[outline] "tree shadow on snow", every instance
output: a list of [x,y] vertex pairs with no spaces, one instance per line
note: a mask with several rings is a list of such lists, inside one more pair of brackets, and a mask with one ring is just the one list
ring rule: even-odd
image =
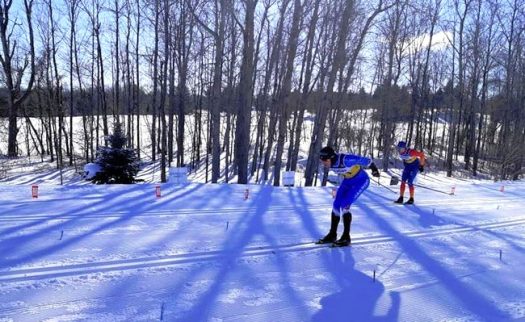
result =
[[371,321],[395,321],[398,319],[400,304],[400,297],[398,292],[389,292],[390,302],[391,303],[385,315],[377,315],[374,313],[378,301],[385,291],[383,284],[377,281],[374,282],[373,278],[355,269],[355,261],[352,253],[353,249],[335,249],[331,251],[330,261],[332,269],[338,285],[341,289],[339,292],[329,295],[321,299],[320,303],[322,306],[321,310],[312,316],[312,322],[321,322],[328,321],[332,322]]
[[[85,231],[79,234],[75,234],[60,241],[55,243],[46,243],[41,247],[30,248],[26,251],[27,245],[36,242],[41,238],[48,240],[47,236],[53,232],[70,227],[75,227],[82,218],[78,211],[83,212],[87,206],[82,204],[74,208],[68,209],[61,213],[20,226],[14,227],[20,229],[24,229],[55,218],[60,218],[61,215],[69,213],[78,215],[61,222],[55,223],[30,233],[5,239],[0,242],[0,268],[9,267],[36,261],[67,248],[80,243],[82,241],[94,236],[99,233],[118,226],[130,221],[141,214],[158,208],[162,204],[159,202],[151,202],[151,191],[143,191],[140,186],[131,186],[126,189],[108,193],[101,199],[89,205],[94,208],[103,207],[103,213],[111,213],[111,211],[120,211],[119,215],[113,219],[91,226]],[[128,201],[124,206],[120,205],[121,201],[126,199],[125,194],[130,194],[133,196],[132,201]],[[201,186],[196,186],[193,188],[183,193],[190,194]],[[110,243],[115,244],[114,239]]]
[[403,207],[405,207],[406,211],[412,212],[418,215],[418,221],[421,227],[426,228],[430,228],[436,226],[440,226],[445,225],[450,223],[441,217],[435,214],[434,210],[431,211],[428,209],[423,208],[416,205],[408,205]]
[[[213,316],[217,299],[225,290],[225,285],[231,277],[235,278],[232,273],[238,268],[238,262],[247,246],[258,235],[264,237],[270,246],[276,246],[277,242],[271,235],[263,221],[263,217],[268,211],[272,202],[272,187],[263,185],[251,200],[250,208],[254,211],[243,215],[240,221],[235,223],[231,230],[236,232],[223,244],[221,248],[224,254],[219,261],[213,263],[212,278],[208,274],[209,266],[202,266],[192,270],[182,282],[170,287],[173,295],[169,304],[178,302],[184,298],[185,288],[192,285],[191,280],[196,282],[204,278],[211,282],[207,288],[195,297],[190,306],[185,312],[171,312],[167,312],[170,321],[208,321]],[[283,258],[276,252],[275,257],[280,272],[286,272],[279,277],[285,288],[287,296],[292,298],[291,302],[299,302],[299,298],[292,288],[284,282],[288,279],[286,274],[287,268]],[[264,282],[258,280],[256,276],[250,276],[244,275],[244,279],[251,287],[264,288]],[[297,315],[304,316],[304,312],[297,308]],[[249,275],[249,270],[245,271]],[[175,313],[175,317],[170,315]]]
[[[508,314],[500,309],[484,294],[473,288],[441,264],[441,262],[425,249],[418,241],[406,236],[373,210],[363,203],[361,206],[371,220],[375,222],[377,227],[382,231],[393,238],[397,243],[406,256],[418,264],[429,274],[434,277],[445,290],[447,290],[451,297],[455,298],[463,310],[470,312],[481,320],[499,321],[504,320],[509,318]],[[389,206],[384,205],[384,208],[388,210]],[[445,244],[441,247],[451,247]]]
[[[417,220],[420,226],[424,228],[431,228],[436,226],[440,226],[452,223],[451,222],[437,215],[434,209],[430,209],[430,207],[423,207],[416,204],[410,205],[402,205],[394,204],[393,201],[396,198],[389,198],[389,197],[371,190],[367,190],[364,194],[371,195],[370,200],[382,199],[387,201],[388,206],[383,205],[383,207],[388,208],[390,213],[402,214],[407,220],[409,216],[405,216],[405,214],[412,213],[418,216]],[[360,207],[363,207],[364,203],[359,200],[357,203]]]

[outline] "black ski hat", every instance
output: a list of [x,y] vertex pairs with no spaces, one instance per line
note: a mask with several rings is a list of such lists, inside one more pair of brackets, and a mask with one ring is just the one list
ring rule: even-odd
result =
[[320,150],[320,159],[325,160],[331,159],[332,158],[336,156],[334,149],[328,146],[326,146]]

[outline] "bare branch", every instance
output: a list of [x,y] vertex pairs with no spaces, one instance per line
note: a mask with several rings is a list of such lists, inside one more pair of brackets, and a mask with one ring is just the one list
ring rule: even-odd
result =
[[186,4],[187,4],[193,16],[198,23],[209,33],[216,39],[218,38],[218,36],[217,32],[209,28],[198,16],[195,11],[190,2],[190,0],[186,0]]

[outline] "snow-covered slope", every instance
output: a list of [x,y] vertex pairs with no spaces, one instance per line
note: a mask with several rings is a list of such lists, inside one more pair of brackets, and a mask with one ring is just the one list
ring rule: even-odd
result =
[[[500,183],[446,179],[436,173],[419,177],[420,187],[416,188],[416,206],[393,205],[398,187],[389,187],[385,176],[379,186],[375,180],[353,207],[352,248],[331,248],[310,243],[328,231],[332,199],[331,188],[281,188],[269,186],[216,184],[160,185],[161,197],[156,197],[157,185],[151,184],[97,186],[73,184],[61,186],[40,181],[37,198],[31,198],[31,180],[17,184],[0,184],[0,321],[375,321],[504,321],[525,318],[525,182]],[[449,195],[453,186],[456,195]]]

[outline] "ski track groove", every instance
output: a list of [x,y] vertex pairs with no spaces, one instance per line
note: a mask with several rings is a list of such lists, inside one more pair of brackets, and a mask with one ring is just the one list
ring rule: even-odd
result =
[[[254,213],[255,211],[249,208],[224,208],[222,209],[192,209],[174,210],[146,211],[141,213],[135,214],[128,212],[119,211],[107,212],[82,212],[78,213],[57,215],[51,214],[25,215],[25,216],[7,216],[3,218],[0,218],[0,222],[9,221],[44,219],[87,219],[110,218],[121,218],[124,216],[129,216],[134,218],[139,217],[176,216],[183,216],[187,215],[198,216],[207,216],[210,214],[216,214],[220,211],[222,215],[250,213]],[[297,208],[293,206],[283,206],[281,207],[271,207],[265,212],[278,212],[294,210]],[[331,206],[331,204],[310,205],[307,209],[320,210]]]
[[[110,261],[96,262],[58,266],[38,267],[18,270],[0,271],[0,283],[4,283],[37,280],[68,276],[75,276],[87,274],[134,269],[162,267],[211,261],[218,260],[232,250],[214,250],[199,252],[191,252],[165,256],[159,256]],[[495,229],[521,225],[525,225],[525,216],[517,219],[460,227],[441,228],[429,230],[402,232],[404,236],[411,238],[419,238],[432,237],[457,233],[462,233],[480,230]],[[253,246],[243,250],[239,258],[271,255],[275,255],[276,251],[281,253],[318,250],[322,248],[331,248],[326,245],[315,245],[313,241],[283,245]],[[355,246],[389,242],[395,242],[395,238],[387,235],[365,237],[354,237],[351,245]]]
[[[250,208],[224,208],[222,209],[194,209],[146,211],[141,213],[133,214],[129,212],[118,211],[106,212],[83,212],[68,214],[43,214],[16,216],[5,215],[0,218],[0,222],[25,221],[37,220],[84,219],[115,218],[121,218],[126,215],[133,218],[142,217],[179,216],[191,214],[193,216],[206,216],[219,213],[222,215],[239,214],[254,214],[256,211]],[[432,208],[449,205],[476,206],[487,204],[491,204],[495,205],[499,204],[504,205],[501,198],[486,198],[482,200],[471,200],[467,201],[453,200],[426,200],[418,201],[414,206],[433,206]],[[401,207],[404,205],[400,205],[392,203],[393,204],[375,203],[369,203],[366,208],[375,209],[383,209],[393,207]],[[269,213],[296,210],[296,206],[276,206],[265,210]],[[311,205],[307,207],[310,210],[323,210],[332,207],[331,203]],[[507,197],[503,201],[522,201],[522,199],[517,197]],[[356,209],[360,209],[359,202],[355,206]]]

